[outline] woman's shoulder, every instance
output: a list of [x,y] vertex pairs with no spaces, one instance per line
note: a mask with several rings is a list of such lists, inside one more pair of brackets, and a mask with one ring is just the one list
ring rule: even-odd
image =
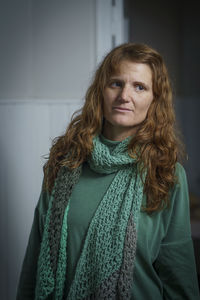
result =
[[175,166],[175,172],[176,182],[175,186],[179,186],[179,187],[183,184],[187,183],[187,177],[186,172],[184,167],[181,163],[177,162]]
[[47,214],[46,213],[47,211],[49,206],[51,194],[49,192],[43,181],[43,182],[39,198],[36,208],[41,215]]
[[189,205],[189,197],[188,184],[186,172],[184,167],[181,163],[177,162],[175,168],[175,182],[173,187],[170,192],[170,206],[171,208],[175,206],[176,208],[181,209]]
[[183,165],[179,162],[176,162],[175,167],[176,172],[185,173],[185,169]]

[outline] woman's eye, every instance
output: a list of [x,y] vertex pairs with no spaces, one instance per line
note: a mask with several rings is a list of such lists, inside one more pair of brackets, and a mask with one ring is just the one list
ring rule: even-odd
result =
[[138,84],[137,86],[136,84],[136,90],[139,91],[143,91],[145,89],[143,85]]
[[121,87],[122,86],[121,82],[115,81],[113,82],[111,82],[110,86],[113,87]]

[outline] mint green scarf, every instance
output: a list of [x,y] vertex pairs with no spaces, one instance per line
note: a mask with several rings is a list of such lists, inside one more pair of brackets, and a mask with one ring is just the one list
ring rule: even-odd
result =
[[78,180],[81,173],[81,168],[71,171],[66,168],[61,168],[57,177],[54,189],[51,198],[46,218],[38,265],[35,299],[46,299],[50,295],[57,300],[65,299],[69,300],[82,299],[129,299],[133,276],[133,271],[136,248],[136,234],[137,224],[143,193],[143,189],[140,177],[137,172],[137,167],[135,162],[128,154],[127,147],[129,142],[129,138],[116,145],[112,150],[103,142],[101,137],[95,137],[93,141],[94,148],[91,156],[88,162],[90,166],[95,172],[107,174],[115,172],[116,174],[113,180],[100,203],[91,221],[84,244],[76,269],[75,276],[70,288],[67,297],[65,294],[65,278],[67,274],[67,218],[70,202],[70,196],[72,191]]

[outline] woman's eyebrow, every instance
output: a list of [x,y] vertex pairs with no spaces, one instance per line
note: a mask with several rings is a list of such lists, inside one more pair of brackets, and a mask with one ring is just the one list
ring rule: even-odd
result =
[[111,76],[109,80],[113,80],[124,81],[121,77],[117,76]]

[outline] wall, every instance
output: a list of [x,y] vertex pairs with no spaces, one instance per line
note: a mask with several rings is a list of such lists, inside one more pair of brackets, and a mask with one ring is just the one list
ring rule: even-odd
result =
[[200,185],[200,166],[198,154],[200,151],[199,132],[200,122],[199,116],[200,106],[200,87],[199,83],[200,55],[200,41],[199,36],[200,20],[198,16],[198,3],[192,0],[189,4],[187,1],[176,1],[170,0],[165,2],[157,0],[148,1],[146,0],[126,0],[126,13],[130,20],[130,31],[129,40],[133,42],[140,42],[148,44],[159,51],[163,56],[168,68],[173,88],[176,112],[178,122],[183,134],[183,139],[186,145],[186,149],[189,159],[185,166],[188,176],[190,192],[200,198],[199,183]]
[[199,111],[200,113],[200,86],[199,81],[200,59],[200,44],[199,33],[200,23],[198,1],[176,1],[170,0],[166,1],[152,0],[125,0],[125,12],[130,21],[130,29],[129,40],[132,42],[140,42],[148,44],[159,51],[163,56],[167,65],[171,79],[174,95],[175,107],[178,124],[182,134],[182,139],[185,144],[188,157],[188,161],[184,161],[184,165],[188,179],[190,196],[191,228],[195,254],[198,277],[200,287],[200,261],[199,257],[200,247],[200,167],[199,159],[200,147],[199,131],[200,125]]
[[173,10],[172,7],[172,0],[165,2],[158,0],[146,1],[148,0],[135,0],[128,2],[130,7],[129,11],[130,17],[130,41],[146,43],[156,49],[161,53],[165,60],[168,66],[170,74],[174,84],[177,91],[179,91],[180,86],[180,82],[179,78],[180,74],[180,30],[180,7],[177,1],[173,3]]
[[15,300],[16,289],[33,217],[34,209],[39,197],[43,176],[42,167],[45,161],[43,156],[48,154],[52,139],[64,132],[73,112],[82,106],[85,93],[97,64],[105,54],[112,46],[112,36],[115,36],[116,45],[123,42],[123,0],[97,0],[41,0],[1,0],[0,5],[0,105],[0,209],[0,299]]
[[0,150],[1,155],[0,182],[0,201],[1,249],[0,257],[1,263],[0,273],[1,291],[1,299],[15,299],[16,287],[32,221],[35,206],[38,200],[42,181],[42,166],[45,160],[42,156],[48,154],[52,139],[63,133],[73,112],[80,107],[91,76],[95,68],[96,59],[95,40],[95,1],[91,0],[77,1],[78,0],[56,1],[23,0],[17,1],[1,1],[0,18],[1,53],[0,58]]
[[3,2],[1,13],[1,59],[2,63],[1,67],[0,98],[48,98],[63,98],[78,99],[82,98],[89,80],[89,74],[93,71],[95,64],[95,2],[91,0],[82,1],[78,0],[57,1],[39,0],[29,1],[23,0],[17,1],[9,0]]
[[0,239],[1,243],[0,254],[0,293],[1,299],[11,300],[15,299],[15,295],[19,274],[27,243],[33,216],[35,206],[38,200],[43,176],[42,171],[42,167],[45,161],[43,156],[48,154],[52,138],[63,133],[73,111],[80,107],[80,102],[76,101],[63,101],[57,100],[57,102],[48,100],[30,100],[22,101],[18,99],[18,102],[9,100],[5,103],[1,100],[0,109],[0,153],[1,157],[0,180]]

